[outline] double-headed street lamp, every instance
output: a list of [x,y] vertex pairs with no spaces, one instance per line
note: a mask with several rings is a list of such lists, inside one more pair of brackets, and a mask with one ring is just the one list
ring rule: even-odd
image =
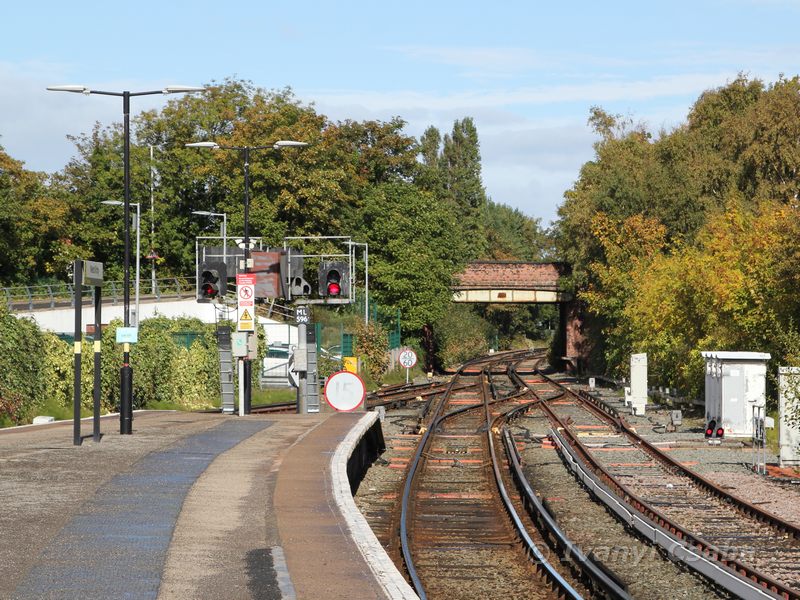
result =
[[[123,296],[124,300],[124,326],[129,328],[130,324],[130,189],[130,98],[137,96],[205,91],[205,87],[183,86],[168,86],[160,90],[137,92],[124,91],[120,92],[113,92],[96,90],[80,85],[60,85],[46,87],[50,91],[62,91],[67,92],[121,97],[123,101],[123,126],[124,136],[123,157],[124,179],[124,266]],[[120,410],[120,434],[132,434],[132,381],[133,375],[130,363],[130,343],[123,343],[123,362],[120,372],[121,395]]]
[[[289,140],[280,140],[270,145],[250,146],[224,146],[212,141],[189,143],[185,144],[186,147],[231,150],[242,152],[244,163],[244,237],[243,241],[244,247],[244,273],[248,273],[250,265],[249,209],[250,200],[249,191],[250,184],[249,173],[250,154],[252,151],[269,150],[277,151],[289,147],[303,147],[309,145],[305,142]],[[249,415],[251,402],[251,367],[249,358],[244,358],[244,413]]]

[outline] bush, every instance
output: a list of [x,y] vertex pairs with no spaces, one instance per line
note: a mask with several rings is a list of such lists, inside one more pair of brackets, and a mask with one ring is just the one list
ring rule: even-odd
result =
[[367,325],[359,321],[355,327],[355,333],[356,339],[354,351],[357,356],[363,360],[371,379],[379,383],[388,368],[388,336],[380,324],[371,322]]
[[18,319],[9,313],[5,307],[0,307],[0,420],[7,424],[20,424],[30,419],[35,411],[37,402],[41,401],[47,393],[45,372],[46,362],[45,339],[38,327],[31,319]]
[[448,367],[457,365],[477,356],[488,353],[489,347],[490,325],[468,306],[453,304],[450,310],[434,324],[434,342],[437,348],[437,354],[442,366]]
[[[152,405],[175,405],[191,409],[211,406],[219,396],[219,368],[217,346],[213,325],[204,324],[199,319],[155,317],[142,322],[139,331],[139,342],[131,347],[131,362],[134,372],[134,402],[136,409]],[[175,334],[188,332],[202,333],[187,349],[178,343]]]
[[[139,331],[139,342],[131,346],[131,363],[134,370],[134,403],[136,408],[168,406],[189,409],[212,406],[219,398],[219,364],[214,326],[205,324],[196,319],[156,317],[142,322]],[[4,307],[0,307],[0,427],[28,422],[37,414],[48,414],[61,418],[71,416],[74,390],[74,347],[53,334],[41,331],[33,321],[14,317]],[[101,344],[101,411],[118,410],[120,397],[119,374],[123,349],[115,343],[117,329],[122,323],[116,320],[103,330]],[[92,342],[84,338],[81,366],[81,406],[83,414],[92,409],[93,403],[94,355]],[[174,334],[188,331],[201,334],[188,349],[177,342]]]

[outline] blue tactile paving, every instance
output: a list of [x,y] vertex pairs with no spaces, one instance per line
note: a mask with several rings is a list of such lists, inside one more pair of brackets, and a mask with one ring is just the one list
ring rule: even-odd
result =
[[[186,495],[193,483],[217,456],[270,425],[268,421],[229,420],[212,429],[185,439],[169,449],[148,455],[126,472],[115,477],[99,489],[93,498],[61,531],[42,553],[37,565],[17,588],[13,598],[18,599],[129,599],[156,599],[167,552],[175,525]],[[225,507],[209,507],[209,510],[225,510]]]

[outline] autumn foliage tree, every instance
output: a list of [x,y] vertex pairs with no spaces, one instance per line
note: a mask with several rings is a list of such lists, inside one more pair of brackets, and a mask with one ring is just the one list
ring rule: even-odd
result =
[[590,120],[600,137],[595,147],[597,157],[582,167],[580,179],[566,194],[557,227],[559,251],[575,265],[574,281],[589,313],[598,319],[591,335],[603,358],[593,366],[620,375],[626,374],[629,353],[648,352],[651,381],[700,395],[702,383],[702,350],[754,350],[771,352],[774,365],[799,364],[800,259],[800,80],[782,78],[770,85],[741,76],[727,85],[701,94],[682,126],[653,135],[643,125],[594,109]]

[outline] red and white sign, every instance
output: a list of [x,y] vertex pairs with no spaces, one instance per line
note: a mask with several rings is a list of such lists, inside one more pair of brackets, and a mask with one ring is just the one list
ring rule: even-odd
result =
[[398,359],[401,365],[407,369],[409,369],[415,366],[417,362],[417,357],[414,351],[410,349],[404,349],[399,355]]
[[255,292],[256,274],[236,274],[237,290],[238,318],[237,321],[237,331],[255,331]]
[[331,375],[326,382],[323,394],[328,404],[337,411],[346,412],[355,410],[362,404],[366,396],[366,387],[363,381],[357,374],[346,371],[340,371]]

